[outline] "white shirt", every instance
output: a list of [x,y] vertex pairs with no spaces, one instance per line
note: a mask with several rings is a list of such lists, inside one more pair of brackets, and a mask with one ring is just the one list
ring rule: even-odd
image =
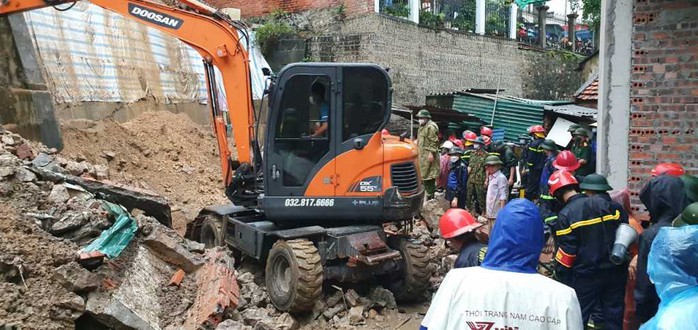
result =
[[583,329],[580,307],[574,289],[538,274],[530,274],[493,270],[480,267],[452,269],[444,279],[435,296],[420,328],[430,330],[515,329],[523,330],[532,329],[550,330],[557,329]]
[[495,219],[501,207],[500,201],[508,199],[508,180],[501,171],[497,171],[493,174],[489,175],[487,192],[486,197],[486,217]]

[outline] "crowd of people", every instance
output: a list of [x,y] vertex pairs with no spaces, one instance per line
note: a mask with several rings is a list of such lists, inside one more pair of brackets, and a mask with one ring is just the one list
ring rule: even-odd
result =
[[[698,178],[687,174],[680,164],[666,163],[657,165],[639,196],[649,215],[649,221],[638,221],[631,212],[628,193],[609,195],[612,190],[605,177],[594,172],[588,131],[579,126],[568,129],[574,140],[567,149],[559,151],[555,142],[546,139],[546,129],[538,125],[529,128],[530,141],[524,148],[522,159],[518,161],[508,146],[492,141],[492,127],[482,127],[480,135],[467,131],[463,133],[463,142],[450,133],[442,144],[438,138],[438,128],[425,109],[418,113],[420,126],[417,143],[420,151],[420,166],[428,199],[435,198],[435,191],[442,186],[451,207],[440,219],[439,229],[448,246],[458,254],[454,267],[444,279],[422,324],[422,329],[477,329],[485,327],[531,329],[698,329],[698,263]],[[517,164],[525,170],[525,198],[510,198],[510,190],[516,177]],[[554,256],[550,265],[541,261],[541,255],[547,248]]]

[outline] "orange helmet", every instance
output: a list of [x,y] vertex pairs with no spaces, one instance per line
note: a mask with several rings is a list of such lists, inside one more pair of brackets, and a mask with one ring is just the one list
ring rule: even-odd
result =
[[486,126],[482,126],[480,130],[480,134],[484,136],[487,136],[492,137],[493,131],[492,129]]
[[474,142],[475,139],[477,139],[477,134],[471,131],[464,131],[463,136],[466,141]]
[[578,182],[574,176],[569,172],[561,170],[557,170],[550,177],[548,183],[549,187],[550,187],[549,191],[551,195],[554,195],[556,191],[563,187],[571,185],[578,185]]
[[681,165],[676,163],[660,163],[654,167],[651,171],[651,176],[654,177],[664,174],[668,174],[669,175],[678,177],[686,173]]
[[385,136],[386,135],[390,135],[389,131],[387,129],[383,129],[381,132],[381,134]]
[[578,161],[572,152],[568,150],[564,150],[558,154],[554,161],[553,160],[553,165],[556,169],[564,171],[574,171],[578,169],[580,165]]
[[442,237],[445,239],[453,238],[472,231],[484,225],[476,221],[476,220],[467,210],[456,208],[450,208],[441,217],[439,221],[439,227]]

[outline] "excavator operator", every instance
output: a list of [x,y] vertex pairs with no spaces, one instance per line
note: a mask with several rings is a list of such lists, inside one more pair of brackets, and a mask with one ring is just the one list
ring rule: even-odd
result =
[[329,105],[325,98],[326,92],[326,86],[319,81],[316,81],[312,84],[311,89],[310,104],[313,106],[319,107],[318,120],[314,121],[314,126],[312,127],[313,133],[310,137],[324,137],[328,129]]

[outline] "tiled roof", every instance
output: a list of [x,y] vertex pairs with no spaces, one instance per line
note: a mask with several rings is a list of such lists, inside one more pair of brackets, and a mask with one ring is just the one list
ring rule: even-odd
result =
[[586,83],[575,93],[575,97],[577,100],[588,101],[593,101],[598,100],[598,87],[599,83],[598,76],[595,76]]

